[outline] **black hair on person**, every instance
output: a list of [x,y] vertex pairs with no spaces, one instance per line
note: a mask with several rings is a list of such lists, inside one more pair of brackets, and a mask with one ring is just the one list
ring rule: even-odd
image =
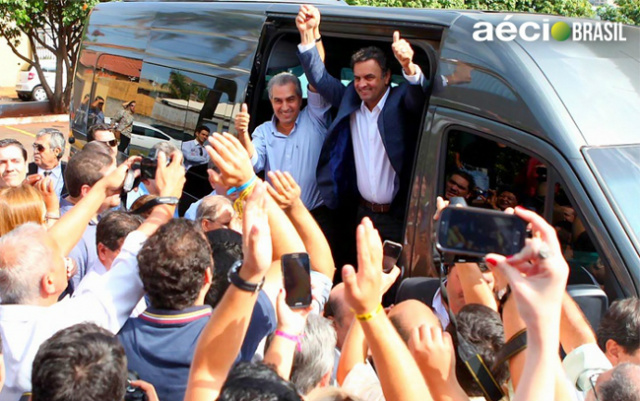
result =
[[241,362],[234,366],[228,375],[219,395],[218,401],[302,401],[293,385],[279,376],[275,370],[265,364]]
[[[456,316],[458,333],[466,340],[474,346],[487,367],[491,368],[496,360],[496,354],[505,345],[503,326],[499,314],[486,306],[478,304],[468,304],[463,307]],[[483,393],[467,368],[458,355],[457,348],[459,343],[456,333],[456,328],[450,323],[446,330],[451,335],[456,353],[456,376],[461,386],[469,397],[482,397]],[[505,384],[509,377],[509,370],[505,363],[491,372],[499,385]]]
[[87,150],[83,150],[72,157],[69,161],[65,170],[64,176],[64,180],[70,196],[75,198],[81,196],[81,189],[83,185],[87,185],[91,187],[103,177],[102,169],[107,167],[114,163],[113,158],[106,154]]
[[194,221],[183,219],[173,219],[159,228],[143,245],[137,256],[139,267],[140,276],[152,307],[160,309],[173,310],[180,310],[193,306],[203,286],[206,270],[213,266],[210,247],[199,226]]
[[600,321],[600,325],[597,331],[597,338],[598,344],[602,351],[606,352],[606,344],[609,339],[613,340],[624,349],[625,353],[632,354],[636,352],[640,347],[640,300],[636,296],[624,299],[618,300],[613,303]]
[[389,70],[386,55],[380,48],[373,46],[362,48],[357,51],[352,55],[350,65],[353,70],[356,63],[365,62],[369,60],[374,60],[378,65],[381,68],[383,76]]
[[473,190],[474,190],[476,186],[474,177],[472,175],[465,171],[461,170],[454,170],[448,177],[449,180],[453,175],[457,175],[468,181],[469,185],[468,190],[470,194]]
[[127,235],[138,228],[142,224],[143,220],[140,216],[120,211],[111,211],[101,218],[96,228],[96,245],[101,243],[112,251],[117,251],[121,246],[120,241],[125,239]]
[[12,138],[3,138],[5,139],[0,139],[0,148],[5,148],[11,146],[15,146],[21,150],[23,157],[24,160],[26,161],[28,157],[27,151],[23,144],[17,140]]
[[95,132],[98,131],[111,131],[110,126],[104,123],[99,123],[91,126],[87,131],[87,143],[89,143],[95,141]]
[[205,297],[205,303],[215,308],[228,287],[227,274],[234,262],[243,259],[242,246],[242,235],[233,230],[227,229],[218,229],[206,233],[206,237],[210,245],[213,255],[214,267],[212,284]]
[[112,333],[92,323],[82,323],[60,330],[41,345],[35,356],[32,367],[32,401],[84,401],[88,400],[115,401],[123,400],[125,393],[127,374],[127,361],[123,347]]
[[210,128],[205,125],[199,125],[195,130],[196,133],[198,133],[202,131],[203,130],[207,131],[209,133],[211,132]]

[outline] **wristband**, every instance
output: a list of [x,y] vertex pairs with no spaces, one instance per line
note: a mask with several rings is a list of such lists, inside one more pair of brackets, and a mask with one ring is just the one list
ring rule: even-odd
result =
[[249,292],[256,294],[261,290],[263,286],[265,281],[264,276],[259,283],[251,283],[244,280],[239,276],[238,272],[243,263],[243,260],[237,260],[232,266],[228,272],[227,277],[228,282],[232,284],[237,288],[244,291]]
[[303,334],[299,335],[294,335],[284,332],[280,330],[275,330],[275,335],[282,337],[291,341],[296,342],[296,347],[298,352],[301,352],[301,339],[303,336]]
[[320,43],[318,42],[322,41],[322,36],[319,36],[319,37],[315,39],[315,43]]
[[356,314],[355,316],[358,321],[368,321],[372,319],[381,312],[385,311],[383,307],[380,303],[374,311],[362,314]]
[[257,182],[255,179],[253,182],[240,192],[237,199],[233,202],[233,207],[237,214],[239,218],[242,218],[243,213],[244,203],[246,199],[252,191],[255,186],[256,186]]
[[235,187],[231,188],[227,191],[227,195],[230,195],[236,192],[241,192],[248,188],[251,185],[256,181],[257,177],[255,174],[250,180],[238,187]]

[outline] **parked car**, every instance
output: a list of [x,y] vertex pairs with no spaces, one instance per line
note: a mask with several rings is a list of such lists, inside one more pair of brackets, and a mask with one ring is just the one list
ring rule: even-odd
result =
[[[640,51],[640,28],[621,26],[626,41],[532,40],[526,39],[478,41],[472,38],[479,23],[495,28],[509,20],[515,32],[528,32],[530,25],[549,26],[558,21],[568,24],[587,23],[583,20],[542,15],[427,9],[353,7],[341,2],[316,0],[322,14],[322,39],[328,55],[325,66],[333,76],[348,79],[351,53],[364,46],[376,45],[390,53],[393,32],[397,30],[414,46],[414,60],[434,83],[458,68],[470,69],[470,82],[435,87],[423,109],[413,161],[413,181],[406,194],[403,264],[409,276],[434,276],[439,270],[439,259],[433,250],[436,196],[443,195],[447,179],[455,167],[475,172],[482,189],[522,185],[522,202],[545,217],[562,235],[563,249],[572,269],[569,285],[587,285],[592,290],[613,299],[640,294],[640,215],[632,202],[640,197],[640,167],[638,160],[640,113],[639,67]],[[252,117],[250,131],[271,117],[272,111],[266,92],[268,79],[279,72],[300,70],[296,49],[300,39],[294,22],[300,6],[278,1],[152,2],[139,1],[99,3],[90,14],[74,81],[74,103],[79,106],[85,93],[99,94],[116,106],[135,97],[138,104],[135,112],[190,132],[197,125],[211,123],[219,130],[233,130],[233,118],[245,101]],[[204,175],[201,183],[188,186],[208,194],[209,184]],[[401,75],[401,66],[391,61],[392,75]],[[192,202],[188,193],[182,201]]]
[[[47,97],[46,93],[42,85],[36,70],[35,66],[28,64],[24,64],[19,71],[15,88],[19,98],[24,101],[30,100],[41,101],[46,101]],[[55,81],[56,69],[55,60],[41,60],[40,64],[47,83],[53,91],[55,87]],[[66,74],[63,72],[63,84],[66,80]]]
[[[135,155],[141,155],[146,156],[155,144],[162,141],[168,141],[170,142],[180,149],[182,142],[175,139],[166,133],[159,129],[150,125],[136,121],[135,120],[133,123],[131,139],[128,149],[128,154],[132,156]],[[111,123],[111,119],[106,116],[105,121],[106,125]]]

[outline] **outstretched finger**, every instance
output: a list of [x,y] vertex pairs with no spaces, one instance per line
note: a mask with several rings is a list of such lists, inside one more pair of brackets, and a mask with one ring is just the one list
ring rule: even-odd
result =
[[[346,298],[349,304],[349,299],[358,299],[361,297],[360,290],[358,286],[356,274],[354,267],[351,265],[344,265],[342,271],[342,277],[345,287],[345,292],[350,296]],[[349,305],[352,307],[354,305]]]
[[399,41],[400,39],[400,35],[399,31],[394,31],[393,36],[393,43],[395,43]]
[[269,183],[267,185],[267,191],[272,198],[280,205],[285,205],[287,201],[287,199],[280,193]]

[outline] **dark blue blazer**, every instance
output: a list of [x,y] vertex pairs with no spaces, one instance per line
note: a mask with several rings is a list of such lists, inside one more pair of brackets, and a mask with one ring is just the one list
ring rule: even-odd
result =
[[[357,187],[356,173],[350,126],[350,115],[360,107],[362,102],[357,93],[352,82],[346,87],[337,79],[328,74],[315,46],[314,48],[298,55],[308,80],[325,99],[338,109],[337,115],[329,129],[322,149],[317,168],[317,179],[318,187],[325,204],[330,208],[334,209],[358,199],[359,195]],[[394,170],[397,174],[395,188],[399,189],[392,203],[392,212],[402,213],[405,207],[410,182],[421,117],[428,87],[428,82],[425,78],[425,86],[404,84],[391,89],[381,114],[378,119],[378,126],[384,147]]]

